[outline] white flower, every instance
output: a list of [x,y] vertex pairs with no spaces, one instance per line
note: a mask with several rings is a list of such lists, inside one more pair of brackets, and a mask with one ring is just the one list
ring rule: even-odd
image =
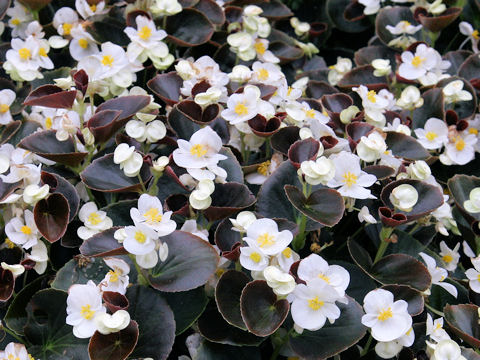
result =
[[285,296],[294,291],[296,283],[294,278],[289,274],[281,270],[275,266],[267,266],[263,271],[263,275],[267,283],[278,296]]
[[[279,154],[273,154],[272,159],[263,162],[259,164],[255,172],[245,175],[245,181],[251,184],[262,185],[276,169],[280,164],[283,160],[283,158],[275,156]],[[247,138],[247,136],[243,139]]]
[[421,96],[420,90],[415,86],[409,84],[402,92],[399,99],[397,100],[396,104],[402,108],[408,110],[414,110],[414,109],[422,106],[425,100]]
[[136,120],[130,120],[126,125],[125,129],[128,135],[136,140],[143,143],[146,139],[148,143],[153,143],[158,141],[165,137],[167,131],[165,126],[163,122],[159,120],[155,120],[150,122],[146,124],[145,122]]
[[400,352],[403,347],[410,347],[413,343],[415,339],[415,335],[412,327],[407,332],[399,338],[388,342],[377,342],[375,349],[376,354],[380,357],[384,359],[390,359],[395,356]]
[[300,259],[300,256],[289,247],[286,247],[281,253],[277,254],[275,258],[278,263],[278,264],[283,271],[288,272],[289,272],[292,264]]
[[77,11],[82,17],[84,19],[86,19],[91,16],[103,13],[105,11],[103,11],[105,7],[105,1],[101,1],[97,2],[94,4],[90,5],[87,1],[88,0],[76,0],[75,3],[75,7]]
[[108,229],[112,227],[113,225],[112,219],[108,217],[105,211],[99,211],[97,205],[93,202],[88,202],[81,207],[78,214],[79,219],[84,223],[84,226],[79,227],[77,230],[77,234],[81,239],[85,240],[96,234],[100,232]]
[[253,245],[241,247],[240,250],[240,255],[239,260],[241,265],[246,269],[253,271],[262,271],[268,266],[269,262],[269,257],[258,247],[253,244]]
[[210,196],[214,191],[215,187],[213,181],[208,179],[204,179],[199,182],[196,189],[190,194],[189,198],[189,202],[191,206],[195,209],[199,210],[203,210],[207,208],[211,205],[212,200]]
[[432,278],[432,283],[439,286],[443,288],[453,296],[457,298],[458,292],[455,286],[451,284],[443,282],[448,277],[448,273],[446,269],[437,266],[436,262],[434,258],[422,252],[418,253],[422,258],[427,266],[427,268]]
[[256,219],[256,217],[254,213],[250,211],[242,211],[237,214],[237,215],[236,219],[229,219],[232,224],[233,225],[232,230],[239,232],[246,232],[248,228]]
[[337,85],[339,81],[343,78],[344,75],[352,69],[352,62],[349,58],[345,58],[337,57],[337,63],[334,65],[329,66],[328,80],[331,85]]
[[237,65],[232,68],[231,74],[229,72],[228,76],[232,82],[233,82],[243,83],[251,79],[252,73],[252,72],[249,67],[248,67],[244,65]]
[[206,241],[208,241],[209,234],[208,230],[203,228],[197,224],[196,220],[194,219],[190,219],[185,221],[180,230],[183,231],[188,232],[196,236],[197,236]]
[[180,3],[176,0],[155,0],[153,5],[149,8],[151,12],[158,16],[163,16],[168,15],[166,16],[174,15],[182,11],[182,7]]
[[338,191],[344,196],[360,199],[375,198],[371,193],[371,191],[365,188],[374,184],[377,179],[374,175],[368,174],[360,169],[359,156],[343,151],[331,156],[330,159],[335,163],[335,175],[333,179],[329,181],[327,185],[334,188],[339,187]]
[[406,51],[401,54],[402,63],[399,67],[399,75],[406,79],[411,80],[415,80],[427,74],[426,73],[430,70],[434,68],[436,64],[436,51],[424,44],[420,44],[416,49],[415,54],[409,51]]
[[445,97],[445,103],[448,104],[461,101],[469,101],[473,99],[472,95],[469,91],[463,90],[464,84],[462,80],[455,80],[448,83],[442,90]]
[[443,0],[436,0],[430,4],[427,5],[427,11],[434,15],[439,15],[443,13],[447,8],[445,4],[443,4]]
[[421,160],[418,160],[413,163],[410,164],[407,168],[407,172],[411,179],[422,180],[422,181],[428,179],[431,175],[431,170],[429,166],[425,161]]
[[366,314],[362,318],[362,324],[371,328],[371,334],[375,340],[385,342],[397,339],[406,333],[411,327],[412,323],[412,319],[407,310],[408,305],[406,301],[402,300],[395,301],[392,293],[382,289],[377,289],[369,292],[365,297],[363,306]]
[[469,285],[472,290],[477,293],[480,293],[480,257],[476,257],[471,259],[472,265],[473,263],[474,268],[467,269],[465,273],[469,281]]
[[377,13],[380,9],[380,4],[381,0],[359,0],[359,3],[366,7],[364,9],[363,11],[365,15],[372,15]]
[[278,231],[278,226],[276,222],[267,218],[261,218],[263,219],[258,219],[251,223],[247,230],[246,237],[242,238],[251,246],[255,246],[260,248],[265,255],[275,255],[281,252],[289,245],[293,238],[293,234],[288,230]]
[[382,89],[378,94],[373,90],[369,90],[365,85],[359,85],[361,86],[352,88],[353,91],[357,92],[362,100],[362,105],[364,109],[367,122],[369,122],[377,126],[382,127],[385,125],[385,119],[384,112],[391,107],[390,100],[389,98],[393,98],[393,96],[388,90]]
[[413,25],[408,21],[403,20],[403,21],[398,22],[394,27],[390,25],[387,25],[386,28],[391,34],[396,35],[402,35],[407,34],[411,35],[416,33],[417,32],[422,28],[422,24],[415,26]]
[[19,276],[25,272],[25,269],[23,265],[19,264],[15,264],[11,265],[6,263],[7,262],[1,262],[0,266],[1,264],[2,269],[11,271],[14,277],[18,277]]
[[93,37],[84,29],[82,25],[78,24],[73,27],[71,31],[72,40],[70,41],[69,48],[70,53],[73,58],[78,61],[88,56],[96,54],[99,52],[98,46],[95,41]]
[[268,50],[269,45],[269,41],[265,39],[257,38],[254,42],[253,49],[254,47],[257,57],[257,59],[265,63],[279,63],[280,59],[273,54],[270,50]]
[[38,241],[38,243],[32,247],[30,254],[29,254],[25,257],[36,262],[35,263],[34,270],[39,274],[43,274],[45,271],[47,267],[48,263],[48,251],[46,246],[43,241]]
[[244,61],[248,61],[253,60],[256,56],[256,52],[254,44],[254,39],[251,34],[245,31],[238,31],[238,32],[231,34],[227,37],[227,42],[230,46],[230,50],[235,53],[236,53],[239,58]]
[[460,165],[464,165],[474,159],[475,155],[475,145],[477,142],[477,138],[475,134],[469,134],[462,136],[459,135],[450,138],[448,143],[445,146],[445,153],[440,156],[440,160],[443,164],[447,165],[456,164]]
[[463,356],[461,354],[461,349],[459,345],[453,340],[448,339],[446,340],[441,340],[438,344],[434,345],[427,343],[429,346],[434,348],[434,352],[430,358],[430,360],[468,360]]
[[16,98],[16,96],[15,92],[9,89],[3,89],[5,90],[0,90],[0,123],[1,125],[5,125],[9,123],[13,120],[12,116],[10,112],[10,107]]
[[479,31],[473,28],[472,25],[467,22],[463,21],[459,23],[459,29],[462,34],[468,37],[467,38],[461,45],[460,48],[462,48],[466,41],[471,40],[472,44],[472,48],[475,53],[479,52],[478,51],[478,44],[480,37]]
[[460,258],[460,255],[458,251],[460,246],[460,242],[457,243],[453,249],[449,248],[444,241],[441,241],[440,244],[440,253],[439,253],[442,258],[442,261],[446,264],[445,268],[449,271],[454,271],[456,268]]
[[6,183],[15,183],[23,180],[24,186],[32,184],[37,184],[40,182],[41,164],[37,166],[31,164],[13,165],[13,163],[10,167],[10,171],[8,175],[0,175],[1,180]]
[[136,261],[139,266],[144,269],[149,269],[155,267],[158,262],[159,258],[159,257],[156,250],[152,250],[152,251],[146,254],[142,255],[136,255],[135,258]]
[[32,184],[25,187],[23,194],[23,199],[27,204],[32,205],[33,205],[40,200],[45,198],[49,194],[49,190],[50,188],[48,184],[46,184],[42,186],[41,187],[35,184]]
[[134,146],[130,146],[125,143],[120,143],[116,148],[114,154],[114,163],[119,164],[121,169],[123,169],[126,176],[131,177],[135,177],[139,174],[143,164],[143,159],[142,155],[136,152]]
[[437,342],[441,342],[442,340],[446,340],[450,339],[450,337],[447,332],[443,329],[444,320],[443,317],[438,318],[434,320],[433,320],[432,316],[428,313],[427,312],[426,331],[426,335],[430,336],[430,340],[431,339]]
[[189,141],[181,139],[177,139],[178,148],[173,153],[173,159],[177,165],[186,168],[189,174],[197,180],[207,179],[214,180],[216,175],[224,179],[227,176],[226,171],[217,165],[219,161],[227,159],[225,155],[218,154],[222,146],[222,141],[218,134],[210,127],[206,126],[193,134]]
[[391,73],[391,69],[390,60],[386,59],[374,59],[371,64],[374,68],[374,75],[378,77],[385,76],[389,75]]
[[374,131],[367,136],[362,136],[361,139],[356,148],[357,153],[360,158],[361,159],[366,162],[372,162],[380,158],[383,153],[387,150],[387,146],[384,139],[378,132]]
[[406,212],[410,212],[415,205],[418,201],[418,193],[416,189],[412,185],[408,184],[401,184],[393,189],[389,197],[390,200],[394,206],[394,207]]
[[301,171],[305,176],[305,181],[311,185],[326,184],[334,177],[335,173],[335,166],[332,160],[331,160],[323,156],[313,160],[309,160],[302,162],[300,167]]
[[427,149],[431,150],[434,149],[440,149],[448,140],[448,128],[446,123],[442,120],[435,118],[429,118],[426,122],[423,129],[418,128],[414,130],[416,136],[421,145]]
[[13,29],[11,34],[12,38],[19,37],[23,38],[27,37],[26,34],[26,30],[30,22],[33,21],[33,14],[25,7],[18,2],[14,2],[14,6],[7,9],[6,13],[10,18],[8,22],[8,26]]
[[79,19],[76,11],[69,7],[61,7],[55,14],[53,20],[53,25],[59,34],[63,36],[67,36],[70,35],[72,29],[75,24],[78,23]]
[[292,17],[290,20],[290,25],[294,28],[296,36],[302,36],[310,31],[310,24],[306,22],[302,22],[296,17]]
[[463,206],[468,212],[473,213],[479,213],[480,211],[480,187],[479,187],[472,189],[469,194],[469,200],[464,201]]
[[327,319],[332,323],[340,317],[340,310],[335,302],[338,298],[337,292],[325,282],[318,279],[314,279],[306,285],[302,284],[297,285],[294,291],[294,298],[291,307],[291,313],[293,320],[297,326],[311,331],[315,331],[323,327]]
[[7,51],[6,56],[7,62],[3,65],[6,71],[14,78],[19,78],[29,82],[37,78],[42,77],[38,70],[40,66],[39,55],[40,47],[38,42],[31,36],[30,36],[24,41],[18,38],[11,39],[11,49]]
[[364,221],[368,224],[376,224],[377,222],[375,218],[371,215],[367,206],[363,206],[360,210],[358,214],[358,218],[360,222],[364,222]]
[[155,249],[156,243],[155,241],[158,239],[158,235],[152,228],[147,225],[143,223],[139,223],[134,226],[129,226],[125,227],[126,237],[123,242],[124,248],[130,253],[137,255],[145,255],[149,253]]
[[338,298],[344,297],[345,293],[350,281],[350,276],[347,270],[338,265],[330,265],[320,256],[316,254],[310,254],[309,256],[300,261],[297,272],[298,277],[308,283],[315,280],[320,279],[331,286],[338,294]]
[[263,84],[277,85],[286,78],[284,74],[283,74],[281,70],[278,66],[271,63],[264,63],[257,61],[252,64],[252,71],[253,69],[252,78],[253,80]]
[[11,342],[6,345],[4,351],[0,351],[0,357],[1,359],[10,360],[34,360],[34,359],[27,351],[25,345],[18,343]]
[[165,170],[165,168],[169,163],[170,159],[166,156],[160,156],[160,157],[153,161],[153,170],[158,172],[161,173]]
[[108,291],[117,292],[124,295],[129,284],[129,277],[130,267],[124,260],[113,257],[109,258],[104,258],[105,263],[112,269],[107,273],[105,277],[100,284],[101,290],[104,291]]
[[33,213],[29,210],[25,210],[24,215],[24,220],[19,217],[14,217],[6,224],[5,228],[5,232],[8,238],[14,243],[18,245],[21,245],[24,249],[28,249],[33,246],[37,244],[38,238],[41,236],[38,232],[37,226],[36,226]]
[[163,208],[160,199],[157,197],[146,194],[142,194],[138,200],[138,209],[133,207],[130,211],[130,215],[134,223],[137,224],[142,223],[155,230],[160,237],[168,235],[175,231],[176,227],[175,221],[171,220],[172,211],[163,213]]
[[87,284],[75,284],[70,287],[68,291],[67,304],[67,314],[66,323],[73,326],[73,334],[79,338],[88,338],[92,336],[97,329],[95,318],[101,314],[106,313],[106,309],[102,304],[102,297],[99,289],[92,280],[89,280]]
[[214,87],[209,87],[206,92],[199,93],[195,95],[194,102],[203,107],[205,107],[211,104],[213,104],[217,103],[222,96],[223,95],[222,90]]
[[221,112],[222,117],[226,120],[232,125],[238,124],[250,120],[258,114],[257,105],[260,99],[260,90],[255,86],[247,86],[242,93],[237,94],[237,93],[231,95],[228,99],[227,104],[227,108]]
[[130,321],[130,316],[128,312],[124,310],[118,310],[112,315],[106,313],[102,313],[95,317],[95,322],[97,329],[101,334],[106,335],[113,333],[118,332],[124,329],[129,325]]

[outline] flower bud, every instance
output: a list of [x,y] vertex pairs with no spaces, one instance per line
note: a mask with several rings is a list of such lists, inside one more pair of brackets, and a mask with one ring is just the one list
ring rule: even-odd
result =
[[90,130],[89,128],[85,127],[81,131],[85,141],[85,144],[88,146],[94,145],[95,141],[94,135],[93,134]]
[[236,219],[230,219],[231,222],[233,226],[232,230],[239,232],[246,232],[248,228],[256,219],[256,217],[254,213],[249,211],[242,211],[237,215]]
[[387,59],[375,59],[371,63],[375,70],[374,71],[374,75],[378,77],[386,76],[390,74],[392,70],[391,71],[390,61]]
[[345,109],[340,112],[340,121],[344,124],[349,124],[356,115],[360,110],[357,106],[353,105]]
[[415,204],[417,203],[418,199],[418,193],[416,189],[411,185],[407,184],[403,184],[396,187],[391,193],[389,198],[393,205],[397,208],[401,210],[406,212],[410,212]]
[[20,275],[24,273],[25,269],[23,265],[19,264],[10,265],[5,262],[1,262],[1,266],[4,270],[8,270],[12,272],[14,277],[18,277]]
[[39,185],[31,184],[33,185],[29,185],[24,189],[23,196],[24,202],[30,205],[34,204],[40,200],[45,198],[49,193],[49,189],[50,189],[48,184],[46,184],[41,187],[37,186]]
[[471,190],[469,196],[469,200],[466,200],[463,205],[465,209],[466,210],[471,213],[479,213],[480,211],[480,187],[478,187]]
[[332,160],[331,160],[323,156],[313,161],[314,160],[309,160],[302,162],[300,168],[302,172],[305,176],[305,181],[312,185],[325,184],[333,178],[335,174],[335,166]]
[[130,321],[130,316],[128,312],[124,310],[118,310],[112,315],[106,313],[102,313],[98,314],[95,318],[95,322],[97,329],[101,334],[106,335],[117,332],[124,329],[129,325]]
[[169,158],[166,156],[162,156],[153,161],[153,170],[161,173],[162,172],[163,172],[165,168],[169,163]]
[[358,156],[363,160],[367,162],[372,162],[380,158],[382,154],[386,151],[387,147],[384,138],[377,132],[373,132],[367,136],[362,136],[360,141],[356,148]]
[[420,161],[416,161],[408,166],[407,171],[408,175],[413,179],[418,180],[426,180],[431,174],[431,170],[427,163],[422,160],[418,160]]
[[263,271],[263,275],[268,285],[273,289],[274,293],[280,296],[285,296],[292,292],[295,288],[296,283],[294,278],[289,274],[282,271],[278,268],[274,266],[267,266]]

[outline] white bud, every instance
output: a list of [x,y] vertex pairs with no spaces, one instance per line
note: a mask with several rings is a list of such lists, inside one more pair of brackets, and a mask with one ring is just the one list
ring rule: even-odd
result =
[[98,330],[101,334],[106,335],[113,333],[118,332],[124,329],[129,325],[130,321],[130,316],[128,312],[124,310],[118,310],[112,315],[105,313],[101,313],[96,316],[94,320]]
[[34,204],[40,200],[45,198],[49,193],[49,186],[50,185],[46,184],[41,187],[37,186],[39,185],[31,184],[33,185],[29,185],[24,189],[23,196],[24,202],[30,205]]
[[469,196],[469,200],[466,200],[463,205],[465,209],[466,210],[471,213],[479,213],[480,211],[480,187],[478,187],[471,190]]
[[393,205],[397,208],[401,210],[406,212],[410,212],[415,204],[417,203],[418,199],[418,193],[416,189],[411,185],[407,184],[403,184],[396,187],[391,193],[389,198]]
[[246,232],[248,228],[256,219],[256,217],[254,213],[250,211],[242,211],[237,215],[236,219],[230,219],[231,222],[233,226],[232,230],[239,232]]
[[16,277],[24,273],[25,269],[23,265],[19,264],[10,265],[4,262],[1,262],[1,266],[4,270],[8,270],[12,272],[14,277]]

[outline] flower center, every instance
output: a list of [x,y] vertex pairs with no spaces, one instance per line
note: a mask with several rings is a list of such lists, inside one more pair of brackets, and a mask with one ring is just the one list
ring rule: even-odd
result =
[[48,130],[49,129],[51,128],[53,124],[52,119],[51,117],[47,117],[45,120],[45,126]]
[[444,255],[442,258],[442,259],[445,263],[449,263],[453,261],[453,257],[451,255],[447,254],[448,255]]
[[430,131],[428,132],[427,132],[425,136],[427,140],[432,141],[436,138],[438,137],[437,133]]
[[72,27],[73,27],[73,25],[69,23],[64,23],[62,26],[64,34],[65,35],[70,35]]
[[268,160],[262,163],[258,166],[257,171],[258,173],[264,176],[267,176],[268,174],[268,169],[272,161]]
[[88,46],[88,41],[84,38],[80,38],[78,41],[79,46],[84,49],[86,49]]
[[17,18],[15,18],[11,20],[11,24],[15,26],[16,26],[20,24],[20,20]]
[[260,68],[258,72],[258,79],[263,81],[267,80],[269,76],[269,71],[264,68]]
[[256,263],[259,263],[261,259],[261,255],[257,252],[252,252],[249,257],[250,257],[250,259]]
[[93,225],[98,225],[102,221],[98,213],[94,212],[92,212],[88,217],[88,222]]
[[199,158],[203,156],[207,153],[207,149],[204,145],[198,144],[196,144],[192,146],[190,150],[191,155],[194,155],[198,157]]
[[274,238],[274,236],[273,236],[266,232],[266,233],[263,234],[257,237],[257,242],[260,247],[267,247],[272,245],[275,243]]
[[7,247],[7,248],[12,249],[16,247],[16,244],[12,242],[9,238],[7,238],[5,239],[5,243]]
[[311,110],[306,110],[305,113],[308,118],[315,118],[315,110],[313,109],[309,109]]
[[97,9],[96,4],[92,4],[91,6],[90,4],[90,8],[92,12],[96,12]]
[[12,355],[14,354],[10,354],[9,353],[8,358],[7,360],[19,360],[21,359],[17,356]]
[[478,129],[471,127],[472,128],[469,128],[468,132],[470,133],[468,134],[473,134],[478,135],[479,132]]
[[266,48],[264,44],[261,42],[256,42],[254,46],[255,49],[258,54],[262,55],[266,52]]
[[138,35],[141,39],[146,40],[150,38],[152,34],[152,30],[147,26],[144,26],[138,31]]
[[412,24],[408,21],[404,21],[406,20],[402,21],[401,22],[402,25],[401,25],[404,31]]
[[43,57],[47,57],[47,53],[45,49],[46,48],[41,47],[39,50],[39,55]]
[[114,58],[110,55],[104,55],[101,61],[102,65],[112,67],[114,62]]
[[0,113],[4,114],[4,113],[8,112],[10,108],[9,105],[5,104],[0,104]]
[[457,137],[457,140],[455,144],[455,147],[457,151],[461,151],[465,148],[465,144],[466,145],[464,140],[463,139],[459,137],[458,139]]
[[318,273],[318,278],[319,278],[323,280],[329,284],[330,282],[330,281],[329,277],[328,277],[322,273],[320,273],[319,275]]
[[244,103],[237,103],[234,109],[234,112],[238,115],[242,116],[243,115],[247,115],[248,113],[248,109],[245,105]]
[[474,30],[471,35],[472,35],[472,36],[475,40],[479,40],[480,36],[480,34],[478,30]]
[[412,59],[411,64],[415,67],[419,67],[426,59],[427,58],[423,58],[419,56],[416,56]]
[[370,102],[375,103],[376,103],[376,92],[374,90],[370,90],[367,94],[367,98]]
[[120,275],[117,271],[110,270],[108,273],[109,276],[110,274],[110,279],[109,277],[110,282],[117,282],[119,278],[119,274]]
[[291,248],[288,247],[286,248],[282,251],[282,255],[286,257],[286,258],[290,258],[292,256],[292,252]]
[[308,300],[308,306],[312,309],[316,311],[320,309],[320,308],[324,306],[324,301],[319,300],[317,295],[315,298]]
[[480,283],[480,272],[477,276],[477,281],[479,281]]
[[142,232],[140,231],[136,231],[134,238],[137,242],[142,244],[145,243],[146,239],[146,235]]
[[358,177],[354,174],[350,172],[347,172],[343,174],[343,179],[342,181],[349,187],[350,187],[355,184],[356,184]]
[[388,308],[381,311],[377,318],[381,321],[384,321],[392,317],[393,317],[393,315],[392,311],[390,307],[388,307]]
[[87,306],[82,306],[81,309],[80,314],[81,312],[81,316],[87,320],[89,320],[94,316],[95,312],[94,310],[91,310],[91,305],[89,304],[85,305]]
[[32,233],[32,229],[28,226],[24,225],[25,226],[22,226],[20,230],[23,234],[28,235],[30,235]]
[[293,91],[293,89],[290,85],[287,90],[287,96],[290,96],[292,91]]
[[157,223],[162,221],[162,215],[157,208],[152,207],[146,212],[142,215],[147,219],[148,222]]
[[24,47],[19,50],[18,51],[19,55],[22,60],[26,60],[30,59],[31,55],[31,53],[29,49]]

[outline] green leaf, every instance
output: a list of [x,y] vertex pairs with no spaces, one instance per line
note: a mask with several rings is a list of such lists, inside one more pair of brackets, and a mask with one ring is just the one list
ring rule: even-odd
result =
[[240,298],[244,287],[248,284],[249,280],[248,276],[242,272],[233,270],[229,270],[222,275],[219,280],[215,289],[215,298],[219,312],[228,323],[243,330],[248,330],[243,320],[240,308]]
[[34,211],[33,210],[35,223],[39,231],[45,239],[52,243],[58,240],[65,234],[69,220],[70,209],[68,201],[62,193],[53,193],[46,198],[42,199],[35,204]]
[[388,132],[387,135],[386,142],[389,150],[391,150],[393,155],[407,159],[414,160],[424,160],[430,156],[429,152],[414,138],[405,134],[397,132]]
[[448,180],[448,186],[449,190],[453,197],[456,205],[462,214],[467,220],[469,223],[473,221],[473,219],[480,221],[480,213],[471,213],[466,211],[464,207],[465,201],[469,200],[469,196],[471,191],[475,188],[480,186],[480,178],[474,176],[462,175],[456,175]]
[[478,320],[478,306],[471,304],[461,304],[459,305],[449,305],[445,306],[444,311],[445,319],[452,331],[460,338],[475,348],[480,348],[480,326]]
[[180,13],[172,16],[168,16],[165,29],[168,34],[168,38],[176,44],[180,46],[189,47],[197,46],[207,42],[213,34],[214,30],[214,26],[203,13],[196,9],[188,8],[190,9],[185,9]]
[[131,320],[128,326],[120,331],[106,335],[104,335],[96,331],[90,339],[88,350],[89,352],[90,360],[125,360],[134,349],[138,339],[139,333],[138,325],[135,321]]

